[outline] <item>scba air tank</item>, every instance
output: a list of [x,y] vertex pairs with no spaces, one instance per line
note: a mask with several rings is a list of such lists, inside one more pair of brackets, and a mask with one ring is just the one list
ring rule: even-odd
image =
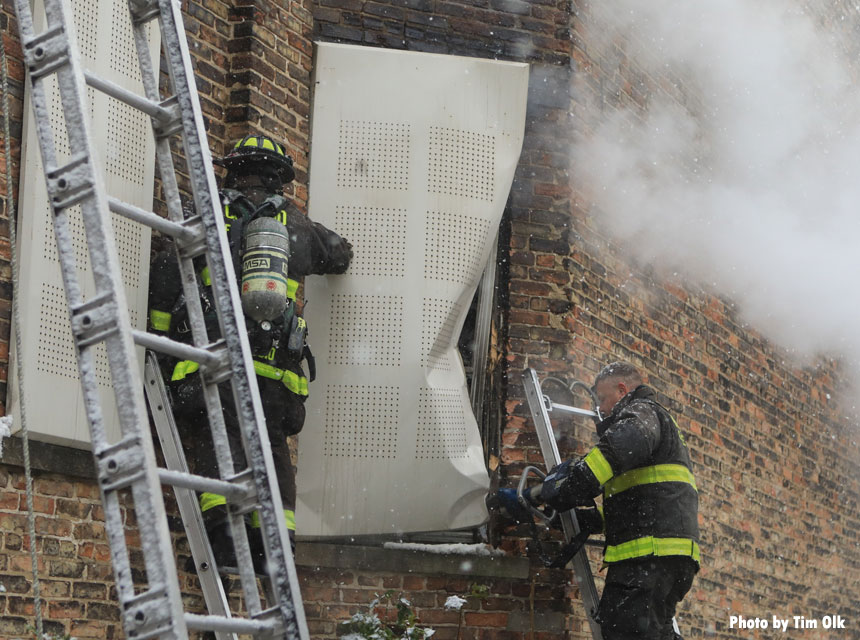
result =
[[289,250],[289,239],[286,227],[274,218],[260,217],[250,222],[246,227],[244,234],[244,251],[242,261],[241,301],[244,312],[258,322],[274,320],[284,313],[287,303],[287,281]]

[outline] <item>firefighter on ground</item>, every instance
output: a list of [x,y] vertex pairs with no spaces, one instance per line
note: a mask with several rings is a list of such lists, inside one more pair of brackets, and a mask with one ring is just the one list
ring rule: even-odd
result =
[[528,490],[527,498],[535,504],[542,503],[560,511],[593,505],[593,497],[603,494],[603,522],[592,523],[580,517],[581,527],[605,533],[604,561],[608,570],[597,616],[604,640],[671,640],[680,638],[673,629],[673,619],[677,605],[689,590],[699,567],[698,495],[687,447],[675,420],[655,398],[655,392],[644,384],[639,370],[629,363],[617,362],[606,366],[597,375],[594,386],[603,420],[597,424],[599,442],[582,459],[565,461],[551,470],[542,484]]
[[[314,378],[314,361],[306,340],[307,328],[296,299],[299,278],[310,275],[344,274],[352,257],[351,245],[334,232],[308,218],[282,195],[283,187],[295,178],[293,163],[282,145],[265,136],[249,135],[237,142],[230,153],[215,162],[227,169],[220,194],[232,258],[240,288],[247,330],[288,530],[293,539],[295,528],[296,483],[287,438],[300,432],[304,423],[308,381]],[[178,426],[193,473],[217,478],[217,466],[213,453],[197,364],[190,361],[162,361]],[[191,338],[185,316],[180,277],[175,258],[167,251],[161,251],[153,258],[150,281],[150,328],[189,343]],[[224,496],[204,492],[199,500],[218,566],[235,566]],[[237,464],[242,464],[239,430],[229,383],[220,386],[224,416]],[[220,335],[212,300],[209,273],[204,261],[196,267],[209,337]],[[247,518],[256,562],[261,552],[256,513]],[[263,251],[265,260],[255,259]]]

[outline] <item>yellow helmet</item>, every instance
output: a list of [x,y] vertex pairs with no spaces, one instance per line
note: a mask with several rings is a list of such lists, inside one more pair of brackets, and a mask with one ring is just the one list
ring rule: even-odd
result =
[[252,134],[244,137],[235,144],[232,151],[223,158],[214,160],[215,163],[225,167],[229,170],[240,169],[242,165],[259,162],[271,162],[275,167],[284,184],[291,182],[295,176],[292,158],[287,155],[283,146],[266,136]]

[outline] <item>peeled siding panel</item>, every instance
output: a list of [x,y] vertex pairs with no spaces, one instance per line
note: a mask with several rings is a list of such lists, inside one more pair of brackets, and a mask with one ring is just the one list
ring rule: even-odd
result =
[[307,403],[307,423],[299,439],[297,528],[301,536],[376,534],[454,529],[478,525],[487,518],[483,500],[489,485],[478,428],[473,416],[457,342],[503,213],[522,145],[528,80],[528,65],[495,61],[319,43],[316,52],[309,201],[311,217],[352,241],[355,257],[346,275],[306,279],[307,317],[318,373]]
[[[28,94],[25,115],[25,127],[19,209],[20,309],[26,409],[31,438],[82,448],[90,447],[89,429],[83,405],[76,358],[37,139]],[[88,88],[90,130],[108,194],[148,210],[153,206],[154,146],[148,117],[103,94]],[[126,3],[109,0],[74,0],[73,7],[78,49],[84,68],[142,95],[143,91]],[[115,238],[133,326],[145,329],[150,237],[149,230],[112,213]],[[119,432],[109,367],[104,345],[96,349],[96,375],[101,388],[108,433],[118,439]],[[86,296],[92,294],[94,287],[82,219],[78,207],[69,214],[79,275]],[[56,80],[51,79],[49,86],[51,118],[55,125],[55,145],[61,162],[70,156]],[[18,389],[14,349],[10,369],[9,410],[16,416],[15,427],[20,427]],[[157,55],[159,43],[158,29],[149,26],[152,56]],[[36,21],[44,19],[37,8]]]

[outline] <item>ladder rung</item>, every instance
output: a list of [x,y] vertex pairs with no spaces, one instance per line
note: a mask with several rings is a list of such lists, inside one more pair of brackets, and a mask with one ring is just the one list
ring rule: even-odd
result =
[[[132,330],[132,336],[135,343],[149,349],[170,355],[183,360],[191,360],[211,369],[217,370],[225,365],[221,355],[212,351],[172,340],[168,338],[143,331]],[[221,343],[214,343],[213,348],[217,347]]]
[[188,226],[170,221],[156,214],[109,196],[108,201],[110,211],[159,231],[169,236],[185,242],[195,242],[202,239],[202,233],[196,232]]
[[159,584],[125,601],[123,614],[126,631],[129,637],[145,639],[159,637],[171,630],[169,598],[167,591]]
[[548,411],[551,412],[555,410],[568,413],[590,417],[597,417],[596,412],[567,405],[553,403],[548,397],[544,396],[544,401]]
[[69,62],[69,56],[67,40],[67,35],[61,25],[57,25],[32,38],[22,38],[23,51],[29,72],[33,79],[52,73]]
[[160,104],[139,95],[93,73],[85,70],[84,75],[87,84],[92,87],[156,119],[162,124],[176,120],[179,116],[175,109],[166,108]]
[[233,618],[185,613],[185,621],[189,630],[208,630],[218,632],[256,634],[273,632],[277,624],[272,620],[260,621],[241,618]]
[[162,483],[178,487],[223,495],[230,502],[244,501],[249,498],[254,491],[252,487],[245,484],[240,484],[172,470],[160,468],[157,472]]
[[66,165],[46,170],[46,187],[53,207],[55,211],[74,206],[94,193],[94,183],[90,158],[83,152],[72,157]]

